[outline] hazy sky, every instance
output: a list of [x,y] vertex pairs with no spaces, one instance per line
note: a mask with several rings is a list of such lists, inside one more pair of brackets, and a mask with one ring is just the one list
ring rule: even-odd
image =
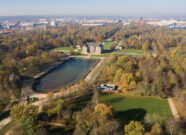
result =
[[186,16],[186,0],[0,0],[0,16],[23,15],[101,15],[99,16],[105,15],[110,16],[114,15],[123,16]]

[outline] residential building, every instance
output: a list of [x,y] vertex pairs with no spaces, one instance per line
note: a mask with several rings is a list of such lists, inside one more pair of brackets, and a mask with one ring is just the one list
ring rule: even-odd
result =
[[86,53],[91,54],[101,54],[103,51],[103,46],[101,44],[93,43],[88,43],[84,45],[82,49],[83,51],[83,53],[88,54]]

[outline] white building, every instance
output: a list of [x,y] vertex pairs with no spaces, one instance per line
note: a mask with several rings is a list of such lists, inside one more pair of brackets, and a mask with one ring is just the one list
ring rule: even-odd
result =
[[48,23],[49,22],[45,19],[41,19],[40,18],[39,23],[47,25]]
[[51,26],[55,27],[56,26],[56,22],[55,21],[51,21],[50,24]]

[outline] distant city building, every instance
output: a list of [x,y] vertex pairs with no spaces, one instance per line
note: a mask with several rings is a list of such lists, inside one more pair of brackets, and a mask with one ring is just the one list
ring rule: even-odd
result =
[[41,19],[38,21],[42,24],[43,24],[47,25],[48,23],[49,22],[45,19]]
[[101,44],[93,43],[88,43],[84,45],[83,48],[83,53],[86,54],[88,53],[93,54],[101,54],[103,51],[103,46]]
[[50,24],[51,26],[56,27],[56,22],[55,21],[51,21]]
[[95,24],[91,23],[93,24],[81,24],[84,26],[104,26],[106,24]]
[[176,24],[179,22],[176,20],[171,19],[169,20],[148,20],[147,24],[161,26],[166,26]]
[[0,24],[0,30],[4,29],[3,28],[3,25]]
[[20,25],[20,26],[25,27],[33,27],[33,23],[27,22],[22,22]]
[[34,24],[33,27],[35,28],[46,29],[46,25],[44,24]]
[[124,23],[124,26],[130,25],[130,23]]
[[169,28],[167,29],[172,30],[186,30],[186,26],[176,26],[172,25],[174,26],[169,26]]

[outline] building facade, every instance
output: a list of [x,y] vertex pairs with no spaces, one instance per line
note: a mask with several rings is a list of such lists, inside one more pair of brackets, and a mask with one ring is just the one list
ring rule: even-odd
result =
[[88,43],[84,45],[82,49],[83,53],[86,54],[101,54],[103,51],[103,46],[101,44],[93,43]]

